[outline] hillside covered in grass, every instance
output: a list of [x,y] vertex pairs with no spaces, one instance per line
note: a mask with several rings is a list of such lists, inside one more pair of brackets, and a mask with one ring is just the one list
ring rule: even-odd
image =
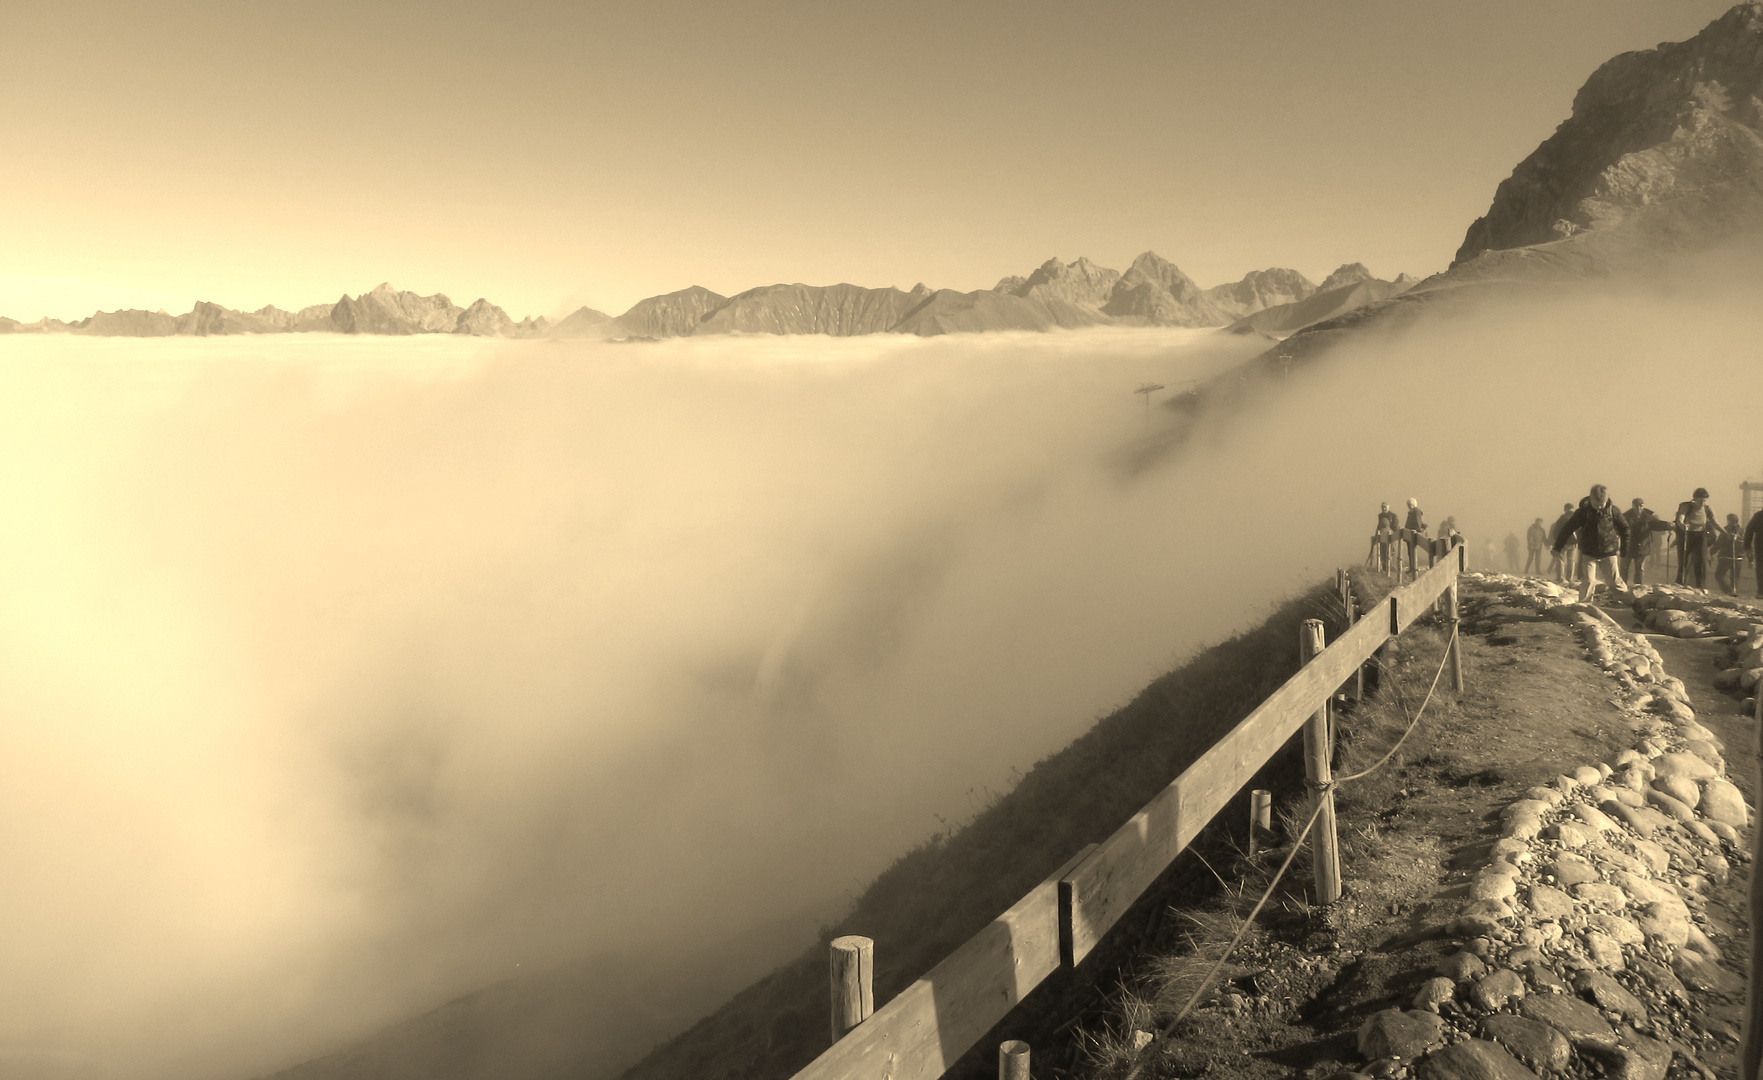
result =
[[[1200,652],[1184,665],[1152,682],[1134,699],[1061,751],[1044,760],[966,826],[948,831],[907,854],[876,879],[841,920],[823,930],[821,945],[739,993],[715,1013],[657,1049],[625,1074],[625,1080],[786,1079],[828,1046],[826,941],[841,934],[861,934],[875,940],[875,993],[878,1006],[895,996],[1086,845],[1106,837],[1285,681],[1299,667],[1299,626],[1307,618],[1323,618],[1330,639],[1343,627],[1343,614],[1331,587],[1319,587],[1278,607],[1262,625]],[[1074,1064],[1080,1054],[1078,1020],[1103,1015],[1142,945],[1181,932],[1164,914],[1170,902],[1203,894],[1213,883],[1200,863],[1206,844],[1180,859],[1076,971],[1057,973],[1027,998],[949,1074],[975,1077],[995,1072],[995,1044],[1002,1038],[1026,1038],[1036,1046],[1037,1065]],[[1295,744],[1270,761],[1258,785],[1282,789],[1303,776]]]

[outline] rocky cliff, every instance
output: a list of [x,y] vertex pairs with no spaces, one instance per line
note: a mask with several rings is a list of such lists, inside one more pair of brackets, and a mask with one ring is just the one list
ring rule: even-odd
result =
[[699,286],[644,299],[616,319],[613,337],[659,338],[691,334],[703,318],[727,302],[726,297]]
[[1707,218],[1706,207],[1756,199],[1759,190],[1757,164],[1763,157],[1757,133],[1763,126],[1763,1],[1739,4],[1691,39],[1617,56],[1597,69],[1576,96],[1568,119],[1499,185],[1488,213],[1471,224],[1452,266],[1461,265],[1483,253],[1566,239],[1584,230],[1608,229],[1638,215],[1650,217],[1651,227],[1670,229],[1674,225],[1657,212],[1659,204],[1691,200],[1699,206],[1689,217]]
[[1205,291],[1206,298],[1221,312],[1231,318],[1239,318],[1270,307],[1305,300],[1317,291],[1317,286],[1298,271],[1281,268],[1270,268],[1262,271],[1251,271],[1237,282],[1212,287]]
[[1224,325],[1230,320],[1187,275],[1172,263],[1147,250],[1139,256],[1115,284],[1106,303],[1101,306],[1102,312],[1117,319],[1140,320],[1150,324],[1195,327]]
[[927,297],[893,288],[873,289],[847,284],[819,287],[797,284],[770,285],[738,294],[704,317],[691,332],[697,335],[724,333],[817,334],[844,336],[887,332]]

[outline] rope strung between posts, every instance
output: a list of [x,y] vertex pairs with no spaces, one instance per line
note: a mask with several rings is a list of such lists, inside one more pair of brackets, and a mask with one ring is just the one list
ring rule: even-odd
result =
[[[1416,728],[1438,685],[1450,656],[1451,647],[1457,637],[1457,628],[1454,624],[1438,669],[1420,706],[1415,711],[1402,735],[1378,761],[1369,767],[1351,775],[1312,785],[1317,792],[1316,806],[1300,832],[1292,842],[1291,849],[1251,912],[1241,923],[1235,935],[1174,1019],[1160,1029],[1135,1055],[1135,1063],[1124,1080],[1137,1080],[1143,1066],[1146,1053],[1167,1037],[1191,1012],[1246,934],[1293,862],[1324,806],[1326,796],[1339,784],[1360,779],[1376,771],[1390,760]],[[1400,689],[1396,686],[1395,691],[1400,702]]]

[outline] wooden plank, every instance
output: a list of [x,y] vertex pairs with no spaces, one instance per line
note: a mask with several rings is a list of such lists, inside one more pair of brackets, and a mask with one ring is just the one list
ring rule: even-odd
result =
[[796,1080],[935,1080],[1013,1008],[1024,996],[1060,966],[1058,882],[1093,848],[1086,848],[931,970],[796,1074]]
[[1394,591],[1391,595],[1397,599],[1395,624],[1394,628],[1397,633],[1405,629],[1418,619],[1457,578],[1456,558],[1447,558],[1434,566],[1413,582]]
[[1073,870],[1061,887],[1070,911],[1068,962],[1079,963],[1152,882],[1310,716],[1322,706],[1336,690],[1387,638],[1380,619],[1362,619],[1295,675],[1141,809]]

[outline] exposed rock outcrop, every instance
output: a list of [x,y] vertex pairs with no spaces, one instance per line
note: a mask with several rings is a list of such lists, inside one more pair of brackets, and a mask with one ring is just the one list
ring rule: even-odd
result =
[[1204,291],[1206,296],[1226,317],[1237,318],[1274,306],[1302,301],[1317,292],[1317,286],[1296,270],[1280,268],[1250,272],[1237,282],[1216,286]]
[[693,286],[686,289],[647,298],[638,302],[617,319],[617,328],[611,337],[659,338],[684,336],[692,333],[704,318],[727,302],[727,298],[700,286]]
[[1043,300],[986,290],[963,293],[946,289],[938,290],[908,313],[893,329],[897,332],[926,336],[955,333],[1013,330],[1047,331],[1058,328],[1071,329],[1103,324],[1110,320],[1095,308],[1052,297]]
[[151,312],[138,309],[125,309],[112,312],[98,312],[85,319],[68,325],[73,332],[94,336],[130,336],[143,337],[170,336],[177,333],[177,319],[164,311]]
[[1101,310],[1111,317],[1160,325],[1194,327],[1223,325],[1230,320],[1187,275],[1172,263],[1148,251],[1139,256],[1115,284]]
[[514,336],[515,323],[499,306],[489,303],[485,298],[479,298],[458,315],[452,333],[476,336]]
[[456,306],[443,294],[421,296],[413,292],[396,290],[388,282],[356,298],[344,295],[331,311],[331,320],[338,332],[401,335],[453,331],[463,310]]
[[1056,258],[1049,259],[1032,273],[1021,285],[1011,291],[1012,295],[1043,302],[1054,300],[1099,309],[1108,302],[1121,275],[1118,271],[1097,265],[1086,257],[1080,257],[1069,265]]
[[1318,288],[1317,292],[1326,292],[1347,287],[1362,282],[1376,280],[1373,274],[1361,263],[1344,264],[1327,276]]
[[[1763,162],[1763,100],[1763,2],[1753,0],[1737,5],[1690,40],[1617,56],[1598,68],[1575,97],[1570,117],[1499,185],[1489,212],[1471,225],[1452,266],[1462,265],[1481,254],[1568,239],[1583,230],[1607,229],[1644,210],[1655,227],[1697,229],[1713,209],[1740,210],[1733,204],[1763,202],[1758,165]],[[1687,215],[1660,214],[1660,203],[1686,203]],[[1758,215],[1754,204],[1742,210],[1747,219]]]
[[1303,301],[1267,308],[1238,320],[1229,329],[1236,332],[1252,329],[1278,337],[1294,333],[1304,328],[1387,299],[1401,291],[1394,283],[1373,278],[1319,291]]
[[691,332],[697,335],[737,332],[744,333],[853,335],[888,332],[924,298],[895,288],[873,289],[847,284],[819,287],[797,284],[774,284],[740,293],[704,317]]

